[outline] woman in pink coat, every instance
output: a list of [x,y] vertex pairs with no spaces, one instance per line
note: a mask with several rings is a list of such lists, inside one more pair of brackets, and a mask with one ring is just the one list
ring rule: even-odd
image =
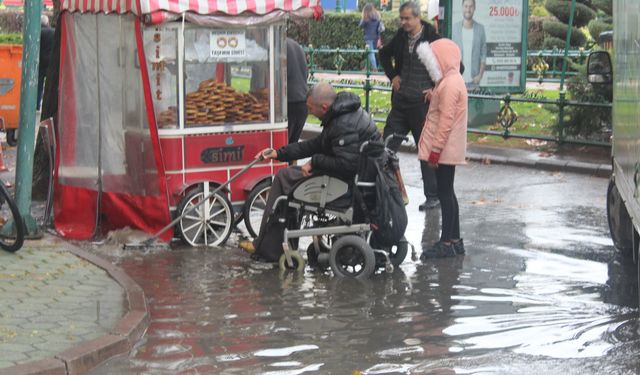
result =
[[464,245],[460,236],[458,203],[454,190],[455,165],[465,164],[467,123],[468,115],[467,89],[460,71],[461,53],[458,47],[452,40],[442,38],[431,43],[425,42],[420,44],[417,49],[418,56],[437,85],[427,94],[430,104],[419,142],[419,159],[425,161],[436,170],[438,193],[441,205],[442,223],[441,239],[430,249],[423,252],[421,258],[446,257],[464,253]]

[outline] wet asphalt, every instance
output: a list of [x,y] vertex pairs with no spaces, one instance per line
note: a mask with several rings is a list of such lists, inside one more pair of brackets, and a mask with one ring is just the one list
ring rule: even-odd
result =
[[423,248],[438,240],[440,211],[417,212],[422,190],[415,154],[401,154],[403,175],[410,195],[408,239],[417,248],[394,273],[379,272],[369,280],[359,281],[334,277],[331,272],[319,273],[307,268],[302,274],[283,272],[268,265],[255,263],[237,248],[237,236],[233,236],[224,248],[211,250],[175,246],[172,250],[122,251],[115,260],[144,290],[149,304],[151,320],[147,333],[128,356],[115,358],[94,369],[90,374],[304,374],[639,374],[637,322],[638,306],[636,267],[616,254],[609,237],[605,210],[607,180],[599,177],[475,163],[457,168],[455,186],[460,206],[461,228],[467,255],[421,262],[418,258]]

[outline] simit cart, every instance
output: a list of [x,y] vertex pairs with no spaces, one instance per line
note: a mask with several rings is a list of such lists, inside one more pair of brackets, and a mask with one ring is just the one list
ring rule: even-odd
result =
[[[277,148],[287,143],[286,94],[286,21],[288,17],[309,17],[320,11],[316,0],[259,1],[211,0],[149,0],[95,1],[63,0],[62,4],[60,49],[58,129],[54,176],[54,228],[64,236],[75,239],[89,239],[113,229],[130,227],[153,233],[198,203],[253,161],[256,154],[266,147]],[[256,164],[182,219],[176,227],[183,240],[194,246],[216,246],[224,243],[242,217],[250,233],[256,235],[271,177],[287,163],[270,161]],[[170,230],[161,237],[169,241],[173,237]]]

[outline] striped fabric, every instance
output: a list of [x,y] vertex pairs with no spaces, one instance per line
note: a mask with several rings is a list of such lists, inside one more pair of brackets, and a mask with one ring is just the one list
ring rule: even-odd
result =
[[162,10],[174,13],[191,12],[202,14],[223,13],[231,15],[237,15],[246,12],[257,14],[266,14],[276,10],[292,11],[304,8],[312,8],[320,5],[320,0],[62,0],[62,10],[98,13],[122,13],[131,12],[138,15],[149,14]]

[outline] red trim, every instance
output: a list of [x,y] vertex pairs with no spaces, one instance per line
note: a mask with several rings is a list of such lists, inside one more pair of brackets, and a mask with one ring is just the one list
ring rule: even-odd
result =
[[[153,145],[154,155],[160,188],[160,195],[164,194],[166,205],[167,219],[167,223],[171,220],[168,208],[169,197],[166,183],[165,168],[163,161],[162,151],[160,147],[157,126],[150,85],[150,82],[144,50],[144,44],[142,38],[141,22],[137,20],[134,22],[138,55],[138,60],[140,64],[140,70],[145,100],[145,104],[151,140]],[[172,240],[172,230],[168,230],[160,237],[166,241]]]

